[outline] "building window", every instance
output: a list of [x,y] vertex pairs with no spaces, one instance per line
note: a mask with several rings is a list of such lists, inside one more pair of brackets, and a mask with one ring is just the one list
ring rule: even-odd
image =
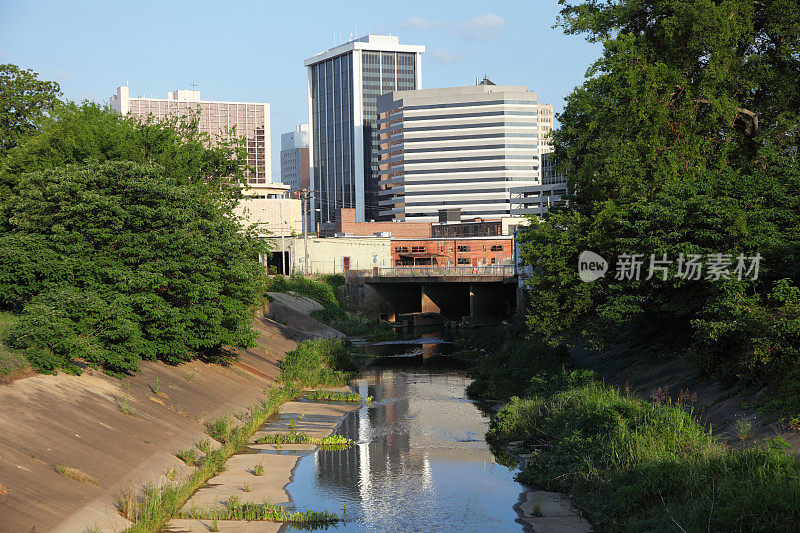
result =
[[496,264],[496,258],[492,257],[490,261],[492,265]]
[[503,245],[492,245],[491,247],[491,251],[503,251]]
[[401,247],[397,246],[399,247],[395,247],[395,252],[398,253],[407,253],[408,251],[408,247]]
[[468,258],[458,258],[457,260],[457,264],[462,265],[469,265],[470,263],[470,259]]
[[460,252],[469,252],[470,250],[470,246],[468,245],[458,245],[457,247],[457,251]]
[[412,253],[424,253],[425,251],[425,246],[412,246],[411,249]]

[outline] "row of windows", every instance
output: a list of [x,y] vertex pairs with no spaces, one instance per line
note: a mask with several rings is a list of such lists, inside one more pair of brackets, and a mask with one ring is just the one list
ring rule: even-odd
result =
[[509,127],[514,126],[523,127],[538,128],[538,122],[514,122],[504,121],[502,122],[492,122],[473,124],[457,125],[435,126],[420,127],[412,128],[406,127],[404,131],[433,131],[451,129],[485,128],[492,127]]

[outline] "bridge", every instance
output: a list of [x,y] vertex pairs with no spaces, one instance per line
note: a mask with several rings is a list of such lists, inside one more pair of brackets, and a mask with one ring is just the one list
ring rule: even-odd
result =
[[471,326],[497,323],[515,313],[518,299],[516,271],[514,265],[492,265],[488,266],[411,266],[377,267],[370,271],[348,272],[348,287],[352,305],[365,311],[368,316],[390,321],[400,321],[404,316],[419,319],[423,315],[429,321],[452,321]]

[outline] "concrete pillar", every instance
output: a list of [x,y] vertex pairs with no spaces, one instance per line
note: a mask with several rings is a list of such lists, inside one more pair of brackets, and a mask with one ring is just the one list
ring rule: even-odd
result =
[[437,301],[439,296],[436,292],[436,288],[428,284],[423,284],[421,288],[421,312],[426,313],[442,313],[441,305]]

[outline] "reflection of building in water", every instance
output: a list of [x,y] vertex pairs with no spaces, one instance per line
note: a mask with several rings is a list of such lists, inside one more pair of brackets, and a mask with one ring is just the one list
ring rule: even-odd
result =
[[426,470],[423,456],[410,455],[409,416],[409,385],[404,374],[375,372],[369,379],[370,384],[359,392],[364,396],[373,396],[375,403],[390,399],[397,399],[377,408],[362,408],[345,419],[337,432],[357,442],[363,443],[342,451],[320,451],[317,455],[317,483],[321,486],[334,486],[347,489],[347,493],[368,491],[376,480],[394,477],[401,473],[422,472]]

